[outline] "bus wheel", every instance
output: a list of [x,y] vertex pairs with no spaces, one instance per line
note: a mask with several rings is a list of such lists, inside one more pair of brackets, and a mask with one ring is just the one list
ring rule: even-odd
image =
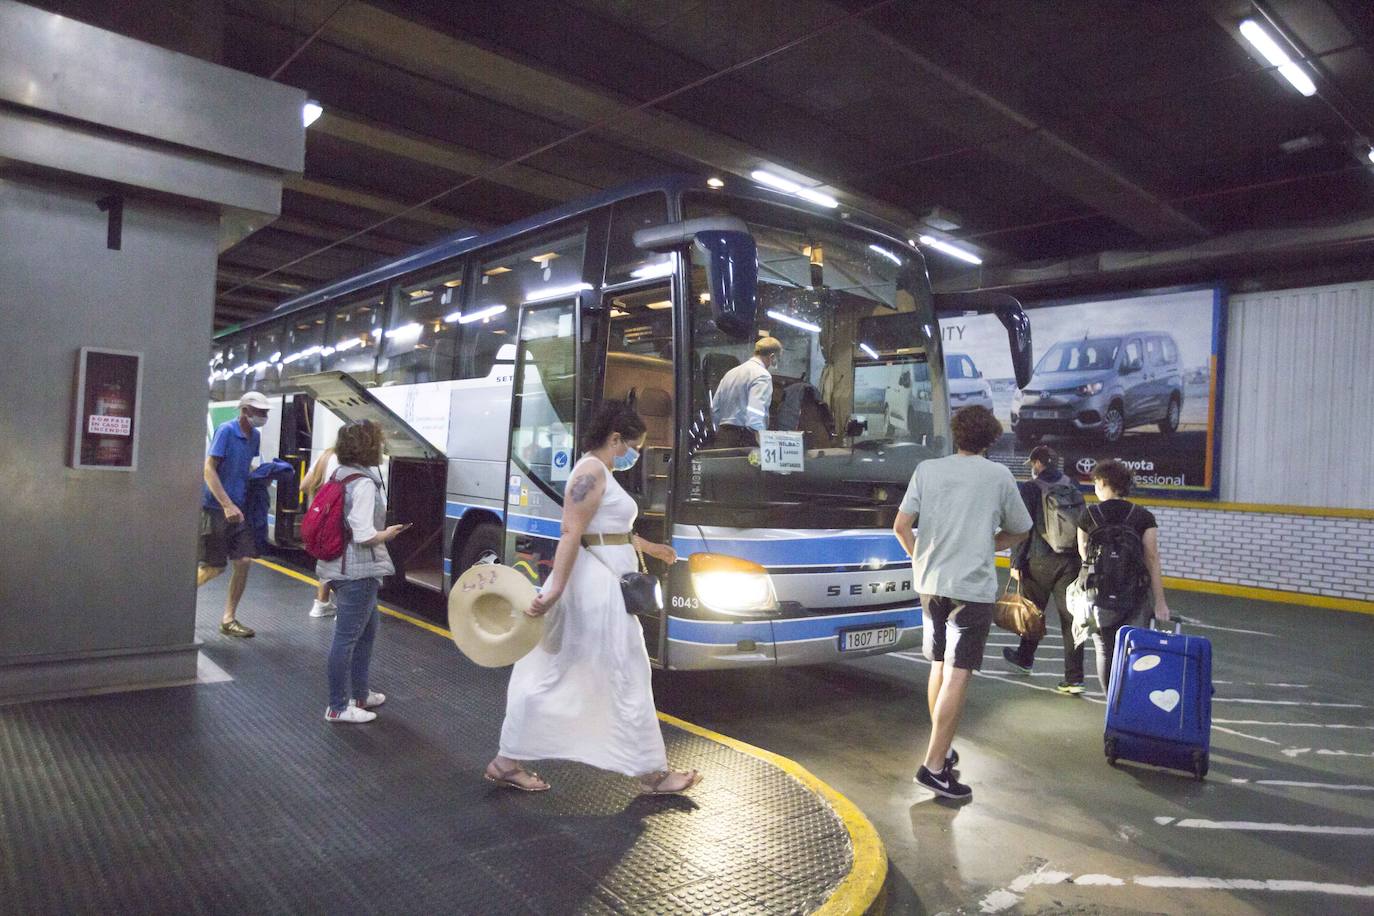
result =
[[481,522],[470,531],[461,546],[453,574],[455,579],[472,566],[480,562],[499,562],[503,546],[502,529],[499,524],[492,522]]

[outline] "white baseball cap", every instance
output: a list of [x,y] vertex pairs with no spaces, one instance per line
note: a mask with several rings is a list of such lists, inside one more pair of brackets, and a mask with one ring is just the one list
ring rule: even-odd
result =
[[265,395],[257,391],[249,391],[242,395],[238,403],[241,408],[245,406],[267,411],[271,406],[270,402]]

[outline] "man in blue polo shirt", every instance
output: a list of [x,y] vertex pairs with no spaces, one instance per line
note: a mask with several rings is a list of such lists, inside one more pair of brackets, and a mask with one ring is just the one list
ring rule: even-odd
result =
[[220,425],[214,435],[203,469],[204,481],[200,533],[198,587],[222,574],[228,561],[233,565],[221,630],[225,635],[243,638],[254,637],[255,631],[236,620],[237,607],[245,588],[250,563],[256,552],[254,537],[244,511],[247,504],[247,484],[253,461],[259,454],[260,440],[259,430],[267,421],[271,402],[259,391],[244,393],[239,402],[239,416]]

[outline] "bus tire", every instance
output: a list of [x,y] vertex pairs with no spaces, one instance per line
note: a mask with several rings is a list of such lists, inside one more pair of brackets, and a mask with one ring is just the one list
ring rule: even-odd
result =
[[503,529],[497,522],[484,521],[473,527],[463,541],[458,552],[457,561],[452,572],[452,577],[455,581],[466,570],[477,563],[489,558],[499,563],[503,550]]

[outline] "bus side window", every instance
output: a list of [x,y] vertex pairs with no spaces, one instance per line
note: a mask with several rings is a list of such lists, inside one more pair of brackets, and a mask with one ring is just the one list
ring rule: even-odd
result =
[[606,259],[605,283],[609,285],[636,279],[648,279],[652,277],[664,277],[673,267],[672,255],[665,253],[644,251],[633,244],[633,233],[640,229],[664,224],[667,220],[667,199],[660,191],[616,202],[612,208],[611,223]]
[[376,382],[376,356],[384,319],[384,301],[378,291],[334,307],[322,369],[346,372],[365,386],[374,386]]
[[284,374],[287,379],[318,372],[321,364],[321,351],[325,342],[325,310],[317,307],[288,319],[283,349]]
[[392,310],[377,370],[381,385],[444,381],[453,377],[458,335],[463,274],[461,266],[452,265],[441,275],[395,287],[392,292]]

